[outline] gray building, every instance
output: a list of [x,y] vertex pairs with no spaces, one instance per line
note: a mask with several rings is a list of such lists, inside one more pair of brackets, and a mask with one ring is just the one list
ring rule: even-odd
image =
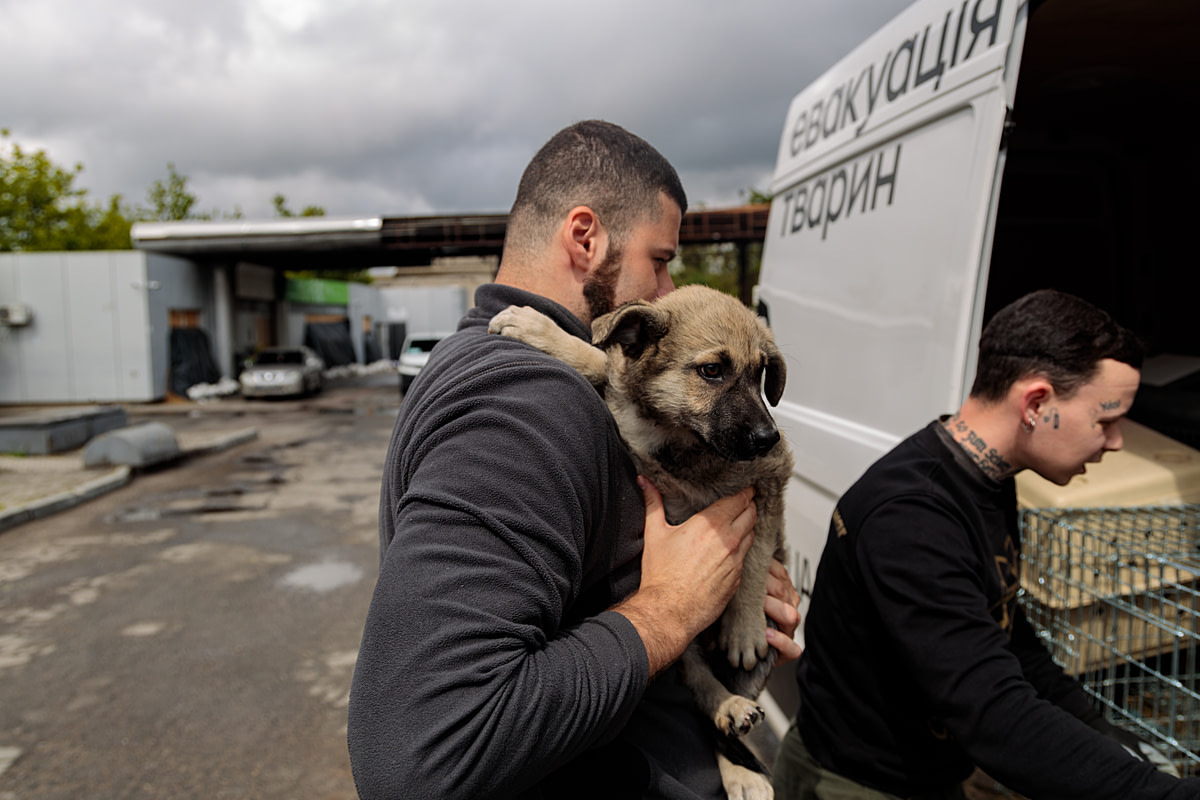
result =
[[[454,286],[376,287],[333,280],[285,279],[287,269],[353,270],[417,258],[413,252],[392,252],[380,246],[381,219],[306,218],[263,221],[140,223],[133,227],[134,251],[0,253],[0,404],[154,402],[192,385],[236,377],[242,361],[261,347],[313,343],[331,366],[391,357],[399,347],[406,327],[451,329],[469,305],[464,289]],[[425,262],[432,260],[434,249],[423,249]]]
[[7,324],[0,324],[0,404],[135,402],[163,399],[170,369],[170,330],[175,326],[212,327],[217,321],[210,277],[201,267],[181,258],[134,251],[0,254],[0,308],[6,309]]

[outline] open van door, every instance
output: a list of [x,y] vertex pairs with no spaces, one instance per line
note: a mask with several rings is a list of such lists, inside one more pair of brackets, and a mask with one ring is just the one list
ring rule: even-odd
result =
[[939,412],[958,407],[974,369],[972,342],[978,338],[999,185],[1004,166],[1006,120],[1014,97],[1026,22],[1026,3],[1009,0],[920,0],[852,52],[792,101],[780,144],[757,298],[789,363],[787,390],[775,413],[793,448],[797,472],[786,493],[786,527],[793,578],[804,595],[811,584],[836,499],[872,462]]

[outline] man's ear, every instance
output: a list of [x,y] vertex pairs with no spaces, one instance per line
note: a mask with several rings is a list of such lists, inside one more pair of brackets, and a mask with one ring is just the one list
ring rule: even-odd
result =
[[1044,376],[1034,375],[1019,381],[1013,386],[1022,421],[1033,419],[1035,424],[1040,416],[1054,400],[1055,394],[1052,384]]
[[603,257],[607,246],[608,235],[606,230],[593,210],[587,206],[577,206],[568,212],[562,231],[565,247],[570,255],[573,268],[582,276],[586,276]]

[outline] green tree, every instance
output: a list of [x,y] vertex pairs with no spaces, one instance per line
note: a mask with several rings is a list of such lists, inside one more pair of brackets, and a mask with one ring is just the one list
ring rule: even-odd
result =
[[749,289],[757,282],[762,250],[761,242],[748,244],[741,251],[736,243],[725,242],[714,244],[692,244],[680,246],[679,257],[669,265],[673,281],[677,285],[702,284],[740,298],[745,304],[750,302]]
[[755,187],[751,186],[746,193],[748,203],[753,205],[762,204],[769,204],[772,200],[772,195],[764,193],[759,190]]
[[[289,218],[297,216],[297,215],[287,207],[287,202],[285,197],[282,193],[277,193],[271,198],[277,217]],[[324,217],[326,212],[324,208],[316,205],[308,205],[303,208],[298,216],[302,217]]]
[[[757,283],[762,255],[762,242],[748,243],[740,247],[732,241],[712,244],[692,244],[681,246],[678,258],[669,265],[675,285],[702,284],[739,298],[749,305],[751,288]],[[771,204],[771,196],[752,186],[737,193],[750,205]]]
[[198,198],[187,189],[188,178],[178,173],[173,163],[167,163],[168,175],[165,180],[159,179],[153,182],[147,192],[149,207],[144,213],[144,219],[159,221],[175,221],[193,219],[192,210]]
[[86,199],[86,190],[75,188],[75,181],[84,168],[80,163],[69,169],[54,163],[44,150],[29,152],[14,142],[9,143],[9,130],[0,128],[0,251],[29,251],[130,248],[131,211],[123,206],[119,195],[112,196],[106,206],[91,205]]
[[232,212],[223,212],[218,209],[201,212],[194,211],[199,198],[188,187],[189,178],[179,173],[173,163],[167,163],[168,174],[166,179],[158,179],[153,182],[147,192],[148,207],[139,210],[137,214],[139,220],[156,221],[179,221],[190,220],[239,219],[243,216],[241,208],[237,205]]
[[[81,163],[68,168],[55,163],[44,150],[29,151],[10,141],[8,129],[0,129],[0,251],[39,251],[129,249],[132,245],[129,231],[135,221],[159,221],[239,219],[243,216],[240,206],[228,213],[215,210],[197,213],[198,196],[188,188],[189,178],[178,171],[174,163],[167,163],[167,177],[154,181],[146,192],[147,205],[133,208],[125,204],[120,195],[113,195],[106,204],[91,204],[87,199],[87,189],[76,188],[75,181],[84,169]],[[287,207],[286,197],[276,193],[273,200],[277,215],[284,217],[298,216]],[[325,216],[324,207],[308,204],[298,215],[304,217]],[[370,281],[363,273],[350,279]]]

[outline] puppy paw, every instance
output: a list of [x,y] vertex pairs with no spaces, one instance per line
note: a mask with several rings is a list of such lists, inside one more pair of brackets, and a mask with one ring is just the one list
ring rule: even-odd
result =
[[530,344],[545,352],[561,332],[557,325],[543,314],[529,307],[517,306],[510,306],[491,318],[488,328],[490,333],[499,334]]
[[765,775],[735,764],[722,760],[720,767],[723,785],[729,800],[773,800],[774,794],[770,780]]
[[719,730],[728,735],[742,736],[750,732],[758,722],[765,717],[764,711],[754,702],[744,697],[737,695],[732,695],[721,703],[714,718],[715,723]]
[[726,655],[730,665],[736,668],[751,669],[762,659],[767,656],[768,646],[766,635],[765,621],[760,613],[750,620],[739,619],[737,615],[730,614],[722,617],[718,637],[718,646]]

